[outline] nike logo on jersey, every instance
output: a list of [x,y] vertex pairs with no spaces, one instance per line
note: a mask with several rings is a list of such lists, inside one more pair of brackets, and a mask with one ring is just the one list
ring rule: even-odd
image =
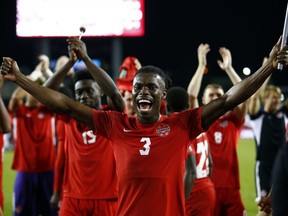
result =
[[126,132],[131,132],[133,130],[128,130],[124,128],[123,131]]

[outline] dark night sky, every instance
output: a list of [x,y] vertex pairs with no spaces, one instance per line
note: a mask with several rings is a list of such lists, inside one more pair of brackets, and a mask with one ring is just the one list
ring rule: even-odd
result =
[[[240,73],[244,66],[249,66],[254,72],[261,64],[264,56],[268,55],[272,47],[282,33],[286,9],[287,1],[283,0],[244,0],[188,1],[146,0],[145,8],[146,28],[145,36],[140,38],[122,38],[123,50],[123,56],[132,55],[138,57],[143,65],[152,64],[164,69],[172,78],[175,85],[181,85],[186,88],[191,77],[197,66],[197,48],[200,43],[209,43],[211,50],[208,57],[209,78],[205,78],[210,82],[217,81],[216,77],[226,76],[218,67],[216,60],[220,58],[218,51],[219,47],[224,46],[231,50],[234,68]],[[11,56],[17,60],[19,64],[33,68],[36,63],[36,49],[40,39],[16,38],[15,33],[15,0],[2,0],[1,9],[1,41],[0,56]],[[111,38],[84,38],[90,56],[99,58],[109,65],[111,60],[110,50]],[[57,58],[62,54],[66,54],[66,45],[65,38],[50,38],[51,58]],[[276,84],[283,85],[287,83],[288,78],[286,70],[273,75],[272,79]]]

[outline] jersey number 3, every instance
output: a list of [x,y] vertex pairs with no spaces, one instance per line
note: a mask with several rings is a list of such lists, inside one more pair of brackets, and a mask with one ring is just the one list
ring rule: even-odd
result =
[[139,150],[141,156],[142,155],[148,155],[150,150],[151,141],[149,137],[144,137],[139,141],[144,143],[144,144],[143,146],[144,150]]

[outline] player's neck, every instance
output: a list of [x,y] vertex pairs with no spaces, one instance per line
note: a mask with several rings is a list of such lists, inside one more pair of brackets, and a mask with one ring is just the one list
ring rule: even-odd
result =
[[140,124],[154,124],[160,120],[161,119],[161,115],[159,112],[159,115],[151,117],[151,118],[140,117],[142,116],[139,117],[138,115],[138,120]]

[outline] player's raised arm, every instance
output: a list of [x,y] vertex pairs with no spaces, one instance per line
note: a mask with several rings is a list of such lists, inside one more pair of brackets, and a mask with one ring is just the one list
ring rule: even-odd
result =
[[269,57],[265,64],[262,66],[252,75],[243,80],[232,87],[222,96],[208,104],[203,107],[202,118],[202,128],[206,129],[218,118],[228,111],[234,108],[239,104],[245,101],[259,89],[265,81],[277,68],[279,62],[286,66],[288,62],[288,56],[287,54],[288,46],[283,47],[280,51],[281,37],[275,45],[274,45]]
[[[251,97],[249,101],[248,112],[251,115],[255,115],[260,111],[263,97],[263,94],[265,89],[268,84],[271,77],[272,76],[269,76],[262,85]],[[267,59],[269,58],[265,57],[264,57],[262,65],[263,64],[267,61]]]
[[198,97],[201,86],[202,79],[206,68],[207,63],[207,59],[206,58],[207,54],[210,50],[210,48],[208,44],[205,44],[201,43],[198,47],[197,51],[198,55],[198,65],[197,69],[190,82],[187,90],[189,97],[189,107],[192,108],[199,107]]
[[85,124],[92,129],[94,129],[94,126],[92,114],[92,109],[71,99],[63,94],[35,83],[20,72],[19,68],[16,61],[8,57],[4,57],[1,68],[1,73],[4,79],[17,83],[20,86],[26,91],[33,96],[42,103],[52,110],[58,113],[65,113],[69,115],[79,121]]
[[112,100],[106,100],[113,103],[108,105],[118,111],[122,112],[124,111],[125,103],[116,85],[112,79],[106,71],[99,67],[92,61],[87,52],[86,44],[81,40],[77,38],[70,38],[66,41],[68,42],[68,48],[69,52],[74,51],[77,56],[79,59],[83,60],[87,68],[91,74],[93,78],[98,84],[105,95],[111,99]]
[[[219,48],[219,52],[222,58],[222,62],[221,60],[216,61],[221,69],[226,72],[226,73],[230,79],[233,84],[234,85],[241,81],[243,81],[242,80],[233,67],[232,62],[232,56],[230,50],[224,47]],[[240,122],[244,120],[246,115],[248,111],[248,100],[240,104],[231,111],[235,114],[235,118]]]
[[43,86],[56,90],[59,88],[64,79],[67,75],[69,73],[71,73],[71,70],[75,62],[75,58],[73,58],[71,53],[69,53],[70,58],[69,58],[63,66],[53,73],[53,75],[49,77],[45,83],[44,82]]

